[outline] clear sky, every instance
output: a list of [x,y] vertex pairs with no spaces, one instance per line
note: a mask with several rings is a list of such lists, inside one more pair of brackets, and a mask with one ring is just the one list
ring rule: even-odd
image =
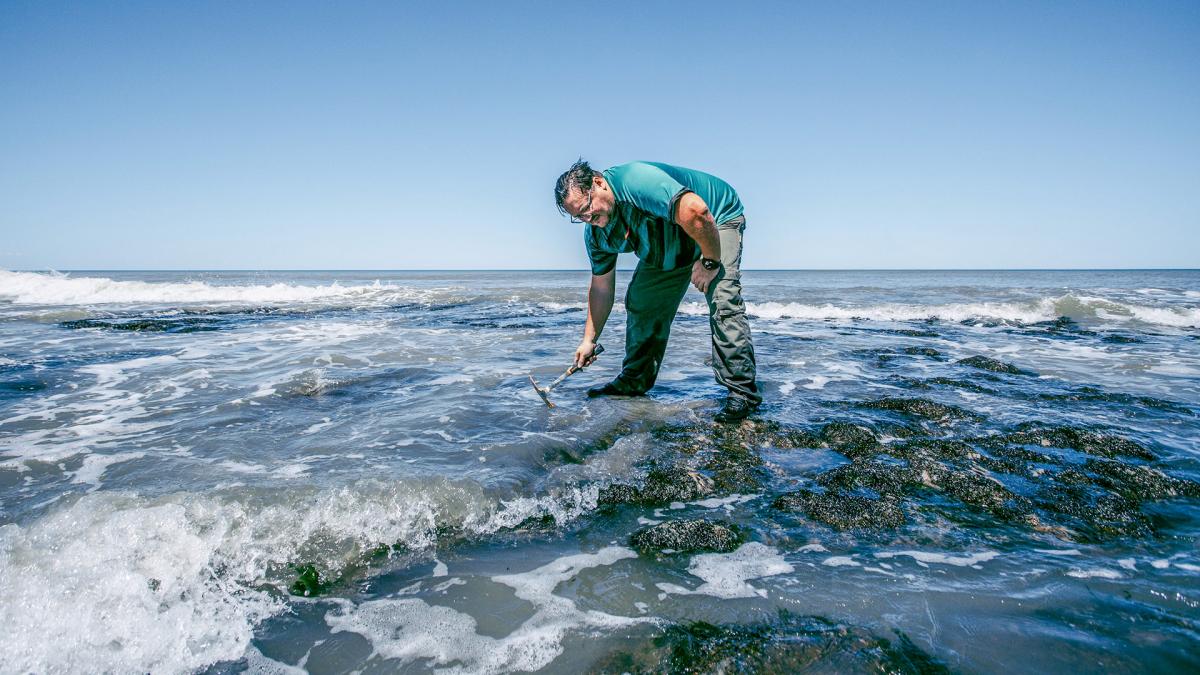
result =
[[1200,267],[1200,2],[565,2],[30,2],[3,0],[0,4],[0,269],[266,269],[585,268],[581,233],[553,208],[552,181],[580,155],[600,168],[641,158],[714,172],[736,186],[746,206],[745,268]]

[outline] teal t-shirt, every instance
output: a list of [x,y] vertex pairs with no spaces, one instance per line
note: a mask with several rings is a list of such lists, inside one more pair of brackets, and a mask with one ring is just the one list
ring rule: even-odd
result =
[[678,199],[687,192],[693,192],[705,202],[718,225],[741,215],[744,209],[735,190],[725,181],[707,173],[656,162],[634,162],[613,167],[602,173],[615,196],[616,202],[613,217],[604,229],[585,224],[585,244],[594,276],[605,274],[614,268],[619,253],[632,252],[645,264],[659,269],[668,270],[691,264],[701,256],[699,246],[682,228],[673,222],[673,215]]

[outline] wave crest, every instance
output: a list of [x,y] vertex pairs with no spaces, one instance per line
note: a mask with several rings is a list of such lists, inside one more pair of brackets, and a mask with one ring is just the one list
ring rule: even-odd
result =
[[370,284],[342,285],[335,281],[329,284],[312,286],[286,283],[235,285],[222,285],[199,281],[177,282],[151,282],[132,280],[118,280],[105,277],[75,277],[54,273],[15,272],[0,270],[0,299],[19,305],[171,304],[194,303],[267,305],[316,303],[352,306],[422,301],[429,297],[429,292],[376,281]]

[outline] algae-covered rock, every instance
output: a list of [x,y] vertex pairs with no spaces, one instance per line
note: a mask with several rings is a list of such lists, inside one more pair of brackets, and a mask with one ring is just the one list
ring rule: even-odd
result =
[[640,529],[631,536],[630,543],[633,548],[644,553],[660,553],[668,550],[676,552],[690,552],[703,551],[728,552],[736,549],[742,543],[743,537],[732,525],[697,519],[670,521]]
[[1032,375],[1037,374],[1030,371],[1024,370],[1012,365],[997,360],[982,356],[974,356],[956,361],[957,364],[971,367],[987,371],[1015,375]]
[[949,672],[941,662],[921,650],[899,630],[894,640],[879,637],[864,629],[812,616],[800,616],[783,612],[776,621],[744,625],[736,624],[715,625],[703,622],[671,626],[661,635],[631,649],[607,656],[591,668],[594,673],[664,673],[695,675],[714,673],[740,674],[760,673],[835,672],[919,674],[939,675]]
[[1106,460],[1088,460],[1083,467],[1086,471],[1096,476],[1096,483],[1120,495],[1141,501],[1158,500],[1176,497],[1200,497],[1200,483],[1185,479],[1176,478],[1150,467],[1126,464],[1118,461]]
[[863,426],[839,421],[827,424],[820,430],[818,437],[824,445],[841,453],[851,458],[865,457],[878,453],[880,445],[874,432]]
[[894,462],[886,462],[878,460],[865,460],[838,466],[821,474],[817,479],[818,484],[828,489],[837,488],[848,491],[864,488],[872,490],[881,495],[897,497],[902,496],[906,491],[921,486],[920,474],[907,465]]
[[851,494],[838,490],[829,490],[819,493],[803,489],[780,496],[772,505],[776,508],[789,511],[800,511],[814,520],[840,530],[855,529],[876,529],[895,528],[903,525],[906,519],[904,512],[896,500],[889,498],[875,498]]
[[860,407],[891,411],[944,423],[953,420],[976,420],[983,419],[980,415],[956,406],[944,404],[921,398],[894,398],[890,397],[861,403]]
[[937,350],[929,347],[908,347],[903,350],[903,354],[915,356],[940,357],[941,353]]
[[989,447],[1007,444],[1028,445],[1071,449],[1088,454],[1111,458],[1123,455],[1148,460],[1156,459],[1156,455],[1145,447],[1129,439],[1119,436],[1100,433],[1074,427],[1050,425],[1034,422],[1020,424],[1014,432],[985,437],[973,440]]
[[701,473],[682,467],[676,466],[651,470],[646,477],[641,493],[641,502],[648,504],[660,504],[678,501],[684,502],[704,498],[713,492],[713,481]]
[[316,567],[311,564],[304,564],[293,567],[298,576],[289,588],[290,594],[308,597],[319,595],[327,589],[329,584],[322,581]]
[[601,490],[598,500],[599,504],[635,504],[645,506],[659,506],[674,502],[685,502],[703,498],[713,493],[714,485],[712,479],[694,470],[682,466],[664,467],[649,470],[641,488],[626,484],[614,484],[606,486]]

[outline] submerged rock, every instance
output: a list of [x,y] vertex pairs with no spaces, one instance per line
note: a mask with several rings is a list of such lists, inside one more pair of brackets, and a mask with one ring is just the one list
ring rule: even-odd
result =
[[981,420],[982,416],[957,406],[938,403],[927,399],[917,398],[895,398],[890,397],[859,403],[860,407],[891,411],[944,423],[951,420]]
[[974,439],[978,442],[989,447],[1006,444],[1031,445],[1071,449],[1088,454],[1111,458],[1122,455],[1149,460],[1155,459],[1156,455],[1142,445],[1121,436],[1104,434],[1069,426],[1056,426],[1033,422],[1020,424],[1014,432]]
[[874,432],[864,426],[843,422],[833,422],[825,425],[820,431],[818,437],[823,445],[852,458],[869,456],[877,453],[881,447]]
[[1084,469],[1097,477],[1096,483],[1125,497],[1142,501],[1160,500],[1175,497],[1200,497],[1200,484],[1194,481],[1172,477],[1158,470],[1144,466],[1132,465],[1110,460],[1089,460],[1084,464]]
[[591,673],[671,673],[687,674],[728,673],[860,672],[940,675],[950,672],[941,662],[921,650],[899,630],[894,640],[881,638],[864,629],[812,616],[800,616],[782,612],[776,621],[746,625],[736,624],[715,625],[702,622],[668,627],[663,634],[632,649],[611,654],[592,667]]
[[941,353],[937,350],[929,347],[907,347],[902,352],[907,355],[933,357],[940,357]]
[[1004,373],[1014,375],[1036,375],[1031,371],[1027,371],[997,360],[982,356],[974,356],[957,361],[957,365],[963,365],[992,372]]
[[321,595],[329,588],[330,584],[322,580],[316,566],[311,564],[304,564],[293,567],[297,577],[289,588],[290,593],[294,595],[308,597]]
[[643,553],[661,553],[665,551],[682,552],[710,551],[727,552],[735,550],[743,542],[743,537],[732,525],[698,519],[670,521],[640,529],[631,536],[630,543],[633,548]]
[[161,319],[139,318],[141,319],[111,320],[86,319],[62,322],[61,326],[68,329],[81,329],[96,328],[119,331],[138,332],[155,332],[186,333],[210,331],[218,330],[217,320],[205,318],[171,318]]
[[839,489],[850,491],[864,488],[872,490],[881,495],[897,498],[922,484],[920,474],[910,467],[877,460],[865,460],[839,466],[823,473],[817,479],[817,483],[828,489]]
[[664,468],[656,468],[649,471],[641,488],[626,484],[615,484],[607,486],[601,490],[598,501],[602,504],[618,504],[623,503],[647,506],[659,506],[674,502],[685,502],[703,498],[713,493],[714,487],[713,480],[698,472],[681,466]]
[[828,490],[822,493],[805,490],[799,490],[779,496],[773,504],[774,508],[789,511],[801,511],[810,518],[839,530],[856,529],[875,529],[894,528],[903,525],[906,519],[904,512],[896,500],[889,498],[875,498],[847,493],[839,490]]

